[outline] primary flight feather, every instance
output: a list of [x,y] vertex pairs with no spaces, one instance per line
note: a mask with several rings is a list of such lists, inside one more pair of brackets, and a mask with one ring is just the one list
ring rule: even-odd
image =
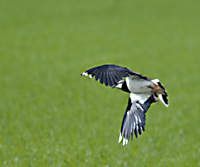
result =
[[142,135],[142,131],[145,131],[145,114],[152,103],[158,102],[158,97],[167,108],[168,106],[168,95],[165,89],[158,79],[152,79],[130,70],[127,68],[116,65],[111,64],[107,64],[92,68],[80,74],[84,76],[89,76],[89,78],[95,77],[95,80],[99,80],[101,84],[104,84],[111,87],[120,89],[126,92],[130,93],[129,99],[128,101],[128,105],[125,112],[121,126],[121,130],[119,138],[119,143],[123,140],[123,145],[127,144],[130,138],[133,139],[134,134],[137,139],[138,134]]

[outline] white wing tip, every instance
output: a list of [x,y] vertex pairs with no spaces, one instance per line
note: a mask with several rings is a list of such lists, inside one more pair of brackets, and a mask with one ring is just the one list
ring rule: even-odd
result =
[[128,139],[124,138],[123,139],[123,146],[128,144]]
[[90,75],[86,72],[84,72],[80,75],[84,76],[88,76],[88,74],[90,79],[93,77],[91,73]]
[[86,72],[84,72],[80,75],[87,76],[88,76],[88,73]]
[[118,143],[120,143],[122,139],[122,137],[121,132],[119,138]]
[[122,137],[121,132],[119,138],[118,143],[120,143],[123,139],[123,146],[128,144],[128,139]]

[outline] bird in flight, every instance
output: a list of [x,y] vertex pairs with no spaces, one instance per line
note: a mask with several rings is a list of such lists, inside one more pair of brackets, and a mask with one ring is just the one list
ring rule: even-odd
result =
[[123,140],[123,146],[127,144],[130,138],[130,136],[133,141],[133,136],[138,137],[138,134],[142,135],[142,131],[145,131],[145,120],[146,122],[145,114],[149,108],[151,104],[155,102],[157,103],[159,98],[164,105],[168,108],[168,95],[165,89],[158,79],[151,79],[147,77],[121,66],[111,64],[107,64],[92,68],[86,71],[81,74],[83,76],[89,76],[89,78],[95,77],[96,82],[99,80],[101,84],[105,84],[105,86],[109,86],[113,88],[117,88],[129,93],[130,94],[127,107],[122,121],[118,144]]

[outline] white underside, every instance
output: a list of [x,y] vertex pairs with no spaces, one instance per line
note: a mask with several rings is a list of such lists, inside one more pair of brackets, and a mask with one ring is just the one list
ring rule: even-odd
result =
[[150,94],[138,94],[130,93],[130,96],[131,102],[138,101],[142,104],[144,104],[144,102],[152,95]]
[[150,81],[139,78],[135,78],[127,77],[126,80],[127,86],[131,93],[142,94],[153,94],[151,93],[152,91],[151,87],[150,89],[149,86],[153,87],[153,83]]

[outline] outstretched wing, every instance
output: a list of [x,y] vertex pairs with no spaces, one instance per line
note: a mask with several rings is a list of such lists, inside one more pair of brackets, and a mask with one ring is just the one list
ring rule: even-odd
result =
[[145,130],[145,123],[146,117],[145,119],[145,114],[152,103],[155,102],[153,95],[150,96],[150,95],[145,99],[141,101],[141,100],[134,101],[136,100],[131,98],[133,98],[132,95],[131,97],[132,93],[129,98],[128,105],[126,109],[126,111],[124,115],[121,127],[121,130],[119,138],[119,143],[123,140],[123,145],[127,144],[130,138],[133,139],[134,134],[137,139],[138,133],[141,135],[143,130],[144,132]]
[[112,87],[117,85],[119,81],[123,79],[125,77],[129,76],[142,78],[146,80],[148,79],[148,78],[139,74],[124,67],[123,67],[116,65],[108,64],[106,65],[98,66],[90,69],[82,73],[81,75],[88,76],[88,74],[90,78],[91,78],[95,76],[95,80],[100,80],[100,84],[105,84],[107,87],[108,85]]

